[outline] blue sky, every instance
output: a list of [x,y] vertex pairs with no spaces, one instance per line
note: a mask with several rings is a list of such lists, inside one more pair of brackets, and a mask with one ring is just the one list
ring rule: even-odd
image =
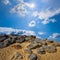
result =
[[60,0],[0,0],[0,34],[1,32],[5,33],[5,32],[9,34],[9,33],[13,32],[13,31],[17,33],[18,32],[22,33],[20,34],[31,35],[36,35],[38,37],[42,38],[46,38],[56,40],[58,40],[59,42],[60,38]]

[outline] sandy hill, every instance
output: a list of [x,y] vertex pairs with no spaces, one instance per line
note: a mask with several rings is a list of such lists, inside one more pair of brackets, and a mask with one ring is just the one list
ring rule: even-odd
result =
[[0,60],[60,60],[60,43],[57,42],[52,40],[46,40],[48,39],[43,40],[39,39],[34,36],[28,36],[22,35],[24,36],[12,35],[0,35]]

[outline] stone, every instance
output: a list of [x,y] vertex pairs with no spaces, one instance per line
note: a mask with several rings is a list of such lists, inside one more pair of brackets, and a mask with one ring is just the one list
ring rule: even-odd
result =
[[56,42],[55,42],[51,45],[53,46],[60,47],[60,43]]
[[36,36],[30,35],[32,36],[27,36],[25,39],[25,40],[30,42],[35,40]]
[[55,46],[46,46],[42,47],[45,48],[43,49],[49,53],[53,53],[57,51],[57,50]]
[[5,48],[6,47],[12,44],[10,42],[9,40],[5,40],[3,43],[5,44],[3,44]]
[[35,49],[41,46],[42,45],[38,45],[40,44],[35,41],[32,42],[32,43],[27,46],[27,48],[31,49]]
[[43,40],[42,43],[42,45],[47,45],[47,42]]
[[8,36],[4,34],[2,35],[0,35],[0,42],[3,42],[6,38],[7,40]]
[[5,47],[3,42],[0,43],[0,48],[4,48]]
[[42,48],[44,47],[41,47],[37,49],[37,53],[40,54],[46,54],[46,51]]
[[23,51],[25,51],[25,53],[31,54],[32,52],[32,50],[28,48],[27,48]]
[[33,53],[29,55],[29,60],[37,60],[38,58],[36,54],[34,53]]
[[20,53],[18,52],[12,56],[10,60],[22,60],[23,59],[23,55]]
[[25,42],[25,36],[21,36],[20,38],[19,36],[17,41],[16,39],[16,43],[21,43]]

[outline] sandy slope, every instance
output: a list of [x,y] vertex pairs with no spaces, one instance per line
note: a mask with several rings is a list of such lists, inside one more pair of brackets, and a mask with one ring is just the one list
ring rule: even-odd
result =
[[[25,42],[23,43],[19,44],[21,43],[16,43],[9,46],[5,48],[0,49],[0,60],[18,60],[13,58],[13,59],[11,58],[15,55],[16,55],[17,52],[22,54],[23,55],[23,59],[18,59],[21,60],[29,60],[28,57],[29,54],[25,52],[25,50],[26,46],[30,44],[29,42]],[[55,53],[48,53],[44,54],[40,55],[42,54],[37,54],[37,50],[35,49],[32,51],[38,55],[38,60],[60,60],[60,47],[57,47],[57,52]],[[14,45],[21,45],[22,47],[23,48],[19,48],[19,49],[14,47]]]

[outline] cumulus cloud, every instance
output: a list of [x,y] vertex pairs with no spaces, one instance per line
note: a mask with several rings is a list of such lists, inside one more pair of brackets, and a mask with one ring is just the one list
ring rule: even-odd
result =
[[34,8],[35,6],[35,4],[26,2],[23,1],[25,0],[17,0],[19,3],[13,7],[10,11],[10,13],[15,13],[20,15],[21,16],[26,16],[29,12],[27,8]]
[[23,30],[10,28],[4,27],[0,27],[0,35],[1,33],[5,34],[3,33],[8,34],[12,34],[10,33],[15,34],[27,35],[36,35],[34,31],[27,30]]
[[25,7],[24,3],[19,3],[21,4],[18,4],[11,9],[10,12],[11,13],[15,13],[20,15],[21,16],[25,16],[28,12],[26,8]]
[[51,22],[54,23],[57,21],[54,19],[49,19],[47,20],[43,20],[42,22],[43,24],[47,24]]
[[48,24],[46,23],[52,22],[53,23],[57,21],[54,19],[52,19],[50,18],[60,13],[60,8],[51,10],[52,9],[48,8],[44,10],[40,10],[42,11],[38,12],[39,11],[33,12],[33,16],[39,18],[41,20],[42,20],[43,25],[44,24]]
[[50,38],[54,38],[52,39],[59,38],[60,38],[60,33],[54,33],[50,36],[48,37]]
[[10,1],[8,0],[3,0],[3,3],[6,5],[10,4]]
[[44,35],[46,33],[44,32],[38,32],[39,35]]
[[29,27],[33,27],[36,26],[36,23],[33,19],[28,25]]

